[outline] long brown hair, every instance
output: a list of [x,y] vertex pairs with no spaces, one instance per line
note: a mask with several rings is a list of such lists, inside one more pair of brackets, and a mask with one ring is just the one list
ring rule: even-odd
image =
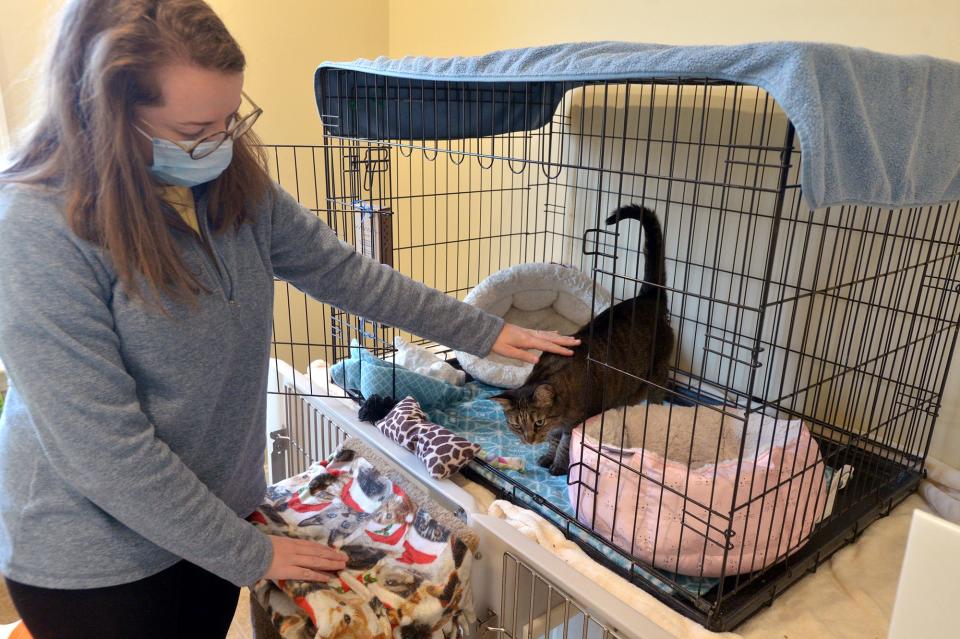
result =
[[[13,163],[0,174],[0,181],[49,185],[63,192],[67,222],[76,235],[107,250],[121,284],[129,295],[147,299],[157,293],[182,302],[194,299],[204,288],[181,259],[171,236],[159,191],[141,157],[133,126],[135,105],[156,105],[163,101],[153,71],[165,63],[180,62],[229,73],[240,73],[246,66],[241,49],[212,9],[200,0],[69,0],[63,10],[44,72],[42,110],[32,130],[12,156]],[[208,210],[212,228],[220,232],[249,220],[249,206],[266,196],[270,188],[265,156],[255,136],[250,133],[234,141],[233,160],[225,172],[208,186]]]

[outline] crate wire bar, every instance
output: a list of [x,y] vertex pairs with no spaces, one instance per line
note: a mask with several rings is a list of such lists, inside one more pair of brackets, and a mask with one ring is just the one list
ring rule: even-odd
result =
[[[920,480],[957,335],[958,203],[899,209],[849,205],[810,210],[799,185],[801,156],[794,127],[764,90],[731,82],[687,78],[582,82],[423,82],[324,68],[318,99],[325,133],[322,146],[267,146],[276,179],[347,242],[401,272],[460,299],[487,276],[510,265],[551,261],[581,269],[620,300],[632,297],[643,283],[644,251],[637,222],[607,228],[602,222],[615,207],[635,202],[657,211],[665,240],[670,324],[677,335],[667,391],[671,401],[693,404],[699,413],[720,412],[744,427],[751,414],[802,420],[812,433],[826,467],[855,469],[828,515],[772,566],[744,574],[725,574],[701,590],[680,587],[675,574],[637,556],[632,544],[618,543],[578,511],[574,517],[507,474],[481,463],[496,492],[528,507],[534,504],[592,556],[671,606],[714,630],[732,629],[906,498]],[[277,282],[273,355],[310,377],[310,396],[343,396],[324,368],[348,357],[351,339],[391,362],[396,334],[450,358],[446,347],[311,300],[287,284]],[[806,464],[732,506],[686,500],[681,535],[702,537],[704,544],[726,544],[734,517],[760,509],[812,468]],[[605,452],[593,451],[619,467],[617,477],[658,484],[661,496],[677,489]],[[795,521],[763,531],[766,547],[783,548]],[[609,364],[605,353],[590,353],[591,363],[614,374],[629,374]],[[814,509],[823,495],[818,487],[798,511]],[[594,484],[580,480],[575,491],[597,491]],[[624,428],[608,419],[603,428]]]
[[532,567],[508,552],[503,555],[501,578],[501,615],[495,620],[498,625],[485,625],[486,631],[495,633],[496,639],[564,639],[568,638],[595,639],[621,639],[616,630],[593,618],[590,612],[552,583]]

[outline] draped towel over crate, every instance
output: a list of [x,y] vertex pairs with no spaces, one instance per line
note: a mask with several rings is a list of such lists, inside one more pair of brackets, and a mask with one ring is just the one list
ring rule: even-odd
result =
[[960,198],[960,64],[925,56],[896,56],[836,45],[793,42],[760,43],[730,46],[675,46],[618,42],[564,44],[500,51],[477,57],[378,59],[320,65],[314,78],[317,100],[328,134],[369,139],[443,140],[480,137],[538,129],[550,121],[565,92],[576,87],[624,80],[728,82],[757,86],[768,92],[781,106],[799,135],[803,161],[801,180],[803,195],[812,208],[844,203],[900,207],[946,203]]

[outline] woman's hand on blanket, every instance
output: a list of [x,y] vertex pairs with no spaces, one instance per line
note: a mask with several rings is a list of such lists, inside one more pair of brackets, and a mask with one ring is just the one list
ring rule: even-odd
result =
[[554,331],[546,331],[529,329],[508,323],[505,323],[492,349],[494,353],[533,364],[537,363],[539,358],[529,350],[533,349],[568,356],[572,355],[573,351],[568,348],[579,344],[580,340],[567,336],[563,336]]
[[347,555],[331,547],[307,540],[271,535],[270,539],[273,546],[273,560],[264,578],[274,580],[289,579],[327,582],[334,576],[328,573],[335,573],[345,568]]

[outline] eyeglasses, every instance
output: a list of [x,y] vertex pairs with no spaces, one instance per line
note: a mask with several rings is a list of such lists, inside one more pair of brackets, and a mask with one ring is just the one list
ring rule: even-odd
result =
[[[248,133],[263,111],[245,92],[241,92],[242,96],[252,105],[253,109],[249,114],[237,119],[238,114],[234,114],[232,122],[227,129],[204,137],[204,138],[186,143],[174,140],[167,140],[189,154],[192,159],[197,160],[208,156],[218,149],[227,139],[237,139]],[[141,120],[147,126],[155,130],[149,123]],[[137,127],[144,135],[150,136]]]

